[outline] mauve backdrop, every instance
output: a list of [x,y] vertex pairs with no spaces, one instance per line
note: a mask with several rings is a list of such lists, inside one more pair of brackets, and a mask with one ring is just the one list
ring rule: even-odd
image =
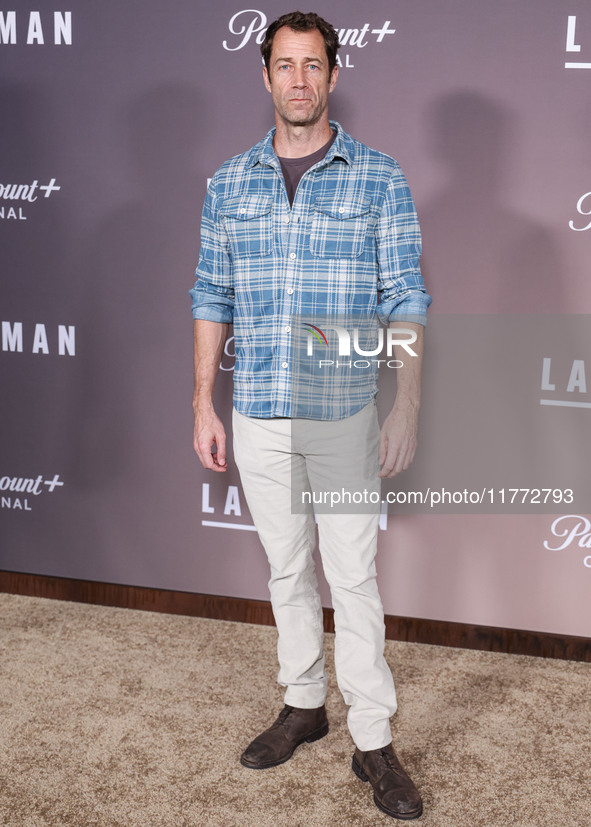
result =
[[[256,32],[292,5],[264,3],[249,11],[236,3],[109,1],[41,11],[27,2],[0,17],[1,300],[0,569],[266,600],[267,562],[251,523],[233,463],[225,475],[206,475],[191,450],[192,326],[188,293],[198,255],[200,214],[208,178],[225,159],[254,145],[273,123],[270,97],[263,87]],[[572,473],[573,503],[487,514],[476,504],[459,513],[390,514],[383,522],[378,563],[384,608],[390,614],[588,636],[591,625],[591,505],[586,491],[591,413],[584,372],[591,358],[591,325],[567,315],[591,313],[590,225],[591,11],[586,0],[572,0],[567,8],[555,0],[404,0],[363,3],[318,2],[314,8],[346,33],[339,82],[331,100],[331,113],[353,136],[399,159],[410,183],[423,227],[425,280],[434,299],[429,322],[419,454],[402,487],[424,490],[450,472],[450,489],[463,488],[478,476],[484,486],[543,485],[539,472],[562,489]],[[230,428],[231,341],[217,390],[218,409]],[[503,358],[485,360],[494,326],[503,332]],[[515,464],[505,481],[494,457],[508,445]],[[516,313],[537,314],[522,325],[506,319]],[[466,348],[445,346],[454,330]],[[474,314],[482,315],[482,340]]]

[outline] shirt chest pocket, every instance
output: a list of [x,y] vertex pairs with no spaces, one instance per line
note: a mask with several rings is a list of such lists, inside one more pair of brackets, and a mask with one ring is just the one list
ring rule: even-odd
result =
[[347,199],[340,199],[321,197],[316,200],[313,209],[310,238],[310,250],[313,256],[324,258],[355,258],[360,256],[365,246],[371,202],[371,198]]
[[271,196],[247,195],[224,199],[220,207],[220,212],[223,217],[224,225],[233,257],[237,258],[269,255],[272,251],[273,241],[272,214],[273,202]]

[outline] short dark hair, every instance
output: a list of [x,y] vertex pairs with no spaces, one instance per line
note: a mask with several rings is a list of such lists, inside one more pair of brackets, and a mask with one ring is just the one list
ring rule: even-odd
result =
[[339,45],[338,34],[332,25],[315,13],[303,13],[298,11],[285,14],[270,24],[266,31],[265,36],[260,48],[267,70],[270,71],[270,61],[274,36],[280,28],[287,27],[296,32],[305,32],[317,29],[323,37],[327,56],[330,76],[336,64],[337,52]]

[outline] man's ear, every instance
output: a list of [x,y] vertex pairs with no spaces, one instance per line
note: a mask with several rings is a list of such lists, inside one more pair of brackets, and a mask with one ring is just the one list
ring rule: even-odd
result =
[[339,72],[339,68],[336,64],[333,69],[330,77],[329,86],[329,93],[333,91],[337,82]]
[[271,92],[271,85],[266,65],[264,65],[263,68],[263,77],[265,86],[268,91]]

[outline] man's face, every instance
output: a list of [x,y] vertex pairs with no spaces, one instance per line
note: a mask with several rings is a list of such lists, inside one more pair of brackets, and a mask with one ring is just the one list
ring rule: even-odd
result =
[[269,72],[265,66],[263,70],[266,89],[271,93],[277,115],[286,123],[296,126],[312,125],[318,121],[326,111],[328,102],[328,95],[334,88],[338,74],[338,67],[334,67],[332,74],[329,78],[328,61],[323,37],[317,29],[306,32],[295,32],[287,27],[283,27],[276,32],[273,42]]

